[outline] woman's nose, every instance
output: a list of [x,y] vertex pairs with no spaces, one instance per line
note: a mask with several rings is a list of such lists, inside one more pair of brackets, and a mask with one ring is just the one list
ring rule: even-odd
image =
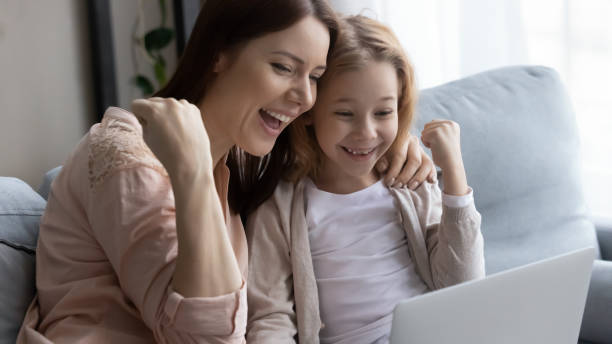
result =
[[297,104],[302,108],[302,112],[308,110],[314,105],[315,91],[313,84],[308,76],[297,79],[293,86],[289,91],[289,100]]

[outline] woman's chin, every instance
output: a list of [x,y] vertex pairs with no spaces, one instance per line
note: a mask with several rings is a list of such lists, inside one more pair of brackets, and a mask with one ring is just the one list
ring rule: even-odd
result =
[[259,143],[261,144],[250,145],[247,147],[241,147],[243,150],[251,155],[259,157],[262,157],[270,153],[274,145],[273,141],[272,144],[267,144]]

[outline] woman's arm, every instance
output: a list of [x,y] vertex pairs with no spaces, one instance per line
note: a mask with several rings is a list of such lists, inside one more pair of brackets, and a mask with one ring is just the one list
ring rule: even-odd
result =
[[236,291],[242,286],[242,279],[240,271],[227,231],[219,198],[216,190],[212,173],[207,172],[202,175],[172,181],[172,187],[174,192],[176,208],[176,220],[178,251],[172,285],[174,290],[186,297],[209,297],[221,295]]
[[[174,343],[192,342],[197,343],[243,343],[246,325],[246,286],[214,297],[187,297],[173,287],[178,246],[174,200],[168,177],[148,165],[138,163],[117,168],[107,175],[104,180],[90,190],[87,212],[93,235],[104,251],[114,271],[122,292],[131,302],[159,342]],[[213,228],[206,225],[199,229],[205,231]]]
[[223,213],[213,178],[213,161],[209,139],[203,124],[200,111],[196,106],[183,100],[160,98],[138,99],[132,103],[132,110],[143,126],[143,136],[147,144],[168,172],[171,181],[176,203],[176,226],[178,245],[178,253],[172,285],[176,291],[186,297],[208,297],[220,295],[239,290],[242,283],[241,273],[228,236]]

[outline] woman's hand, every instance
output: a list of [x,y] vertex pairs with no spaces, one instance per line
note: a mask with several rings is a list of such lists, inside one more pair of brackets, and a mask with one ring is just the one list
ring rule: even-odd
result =
[[[395,150],[391,150],[382,158],[377,163],[376,168],[379,173],[385,174],[384,181],[385,185],[398,187],[407,186],[413,190],[426,180],[432,183],[436,181],[436,172],[434,164],[421,147],[416,137],[411,135]],[[389,167],[388,159],[392,160]]]
[[469,189],[467,183],[461,152],[460,143],[460,128],[457,123],[449,120],[433,120],[424,126],[421,136],[421,140],[426,147],[431,149],[433,161],[437,165],[442,169],[444,182],[445,193],[452,195],[465,195]]
[[200,110],[194,105],[185,100],[177,100],[173,98],[163,98],[155,97],[147,99],[137,99],[132,102],[132,111],[141,123],[143,128],[143,136],[146,143],[163,165],[172,180],[180,180],[186,178],[192,178],[203,173],[212,173],[213,165],[210,147],[210,141],[202,120]]

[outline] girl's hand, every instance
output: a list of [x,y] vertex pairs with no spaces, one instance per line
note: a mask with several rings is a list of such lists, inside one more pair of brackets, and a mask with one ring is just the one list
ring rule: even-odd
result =
[[132,102],[132,111],[143,126],[143,136],[146,143],[163,165],[172,180],[190,179],[203,173],[212,173],[213,165],[210,147],[210,141],[202,120],[200,110],[194,105],[185,100],[177,100],[173,98],[165,98],[156,97],[147,99],[137,99]]
[[[424,152],[415,136],[411,135],[399,146],[397,150],[390,150],[386,155],[377,162],[376,167],[377,171],[382,174],[385,173],[384,181],[385,185],[397,187],[407,186],[413,190],[426,180],[432,183],[436,181],[436,172],[434,164],[427,154]],[[388,161],[391,160],[390,167]]]
[[457,123],[449,120],[433,120],[424,126],[421,136],[421,140],[426,147],[431,149],[433,161],[438,166],[444,171],[462,164],[462,159],[460,147],[460,128]]
[[444,181],[445,193],[453,195],[465,195],[468,191],[467,182],[461,153],[460,142],[460,128],[457,123],[449,120],[433,120],[424,126],[421,136],[421,140],[426,147],[431,149],[433,161],[437,165],[442,169]]

